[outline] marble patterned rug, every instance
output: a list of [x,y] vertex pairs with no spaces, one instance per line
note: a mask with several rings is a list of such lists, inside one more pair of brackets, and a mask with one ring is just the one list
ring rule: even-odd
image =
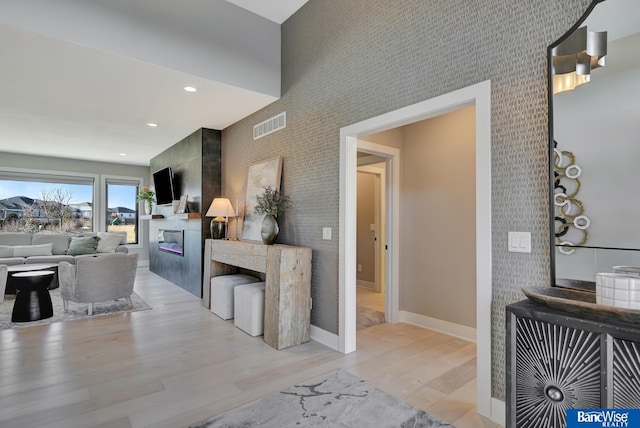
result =
[[280,392],[272,394],[257,401],[191,426],[191,428],[244,428],[255,427],[272,428],[314,426],[344,428],[385,428],[410,427],[415,428],[448,427],[452,426],[384,392],[343,370],[338,370]]
[[[53,317],[37,321],[14,323],[11,321],[11,317],[13,306],[15,299],[15,295],[5,295],[4,301],[0,305],[0,330],[6,329],[28,327],[32,326],[86,318],[88,317],[87,311],[88,305],[78,303],[70,302],[68,312],[64,313],[62,299],[60,295],[59,287],[50,291],[53,308]],[[125,299],[119,299],[114,301],[100,302],[95,303],[92,317],[111,314],[151,309],[151,307],[138,295],[134,292],[131,297],[133,303],[133,307],[129,306]]]

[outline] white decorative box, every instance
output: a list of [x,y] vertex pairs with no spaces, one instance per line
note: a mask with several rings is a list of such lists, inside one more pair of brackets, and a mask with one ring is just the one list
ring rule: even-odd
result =
[[622,274],[630,276],[635,276],[640,277],[640,267],[634,266],[613,266],[612,271],[614,272],[612,273]]
[[604,305],[622,308],[640,310],[640,277],[615,273],[596,273],[596,303]]

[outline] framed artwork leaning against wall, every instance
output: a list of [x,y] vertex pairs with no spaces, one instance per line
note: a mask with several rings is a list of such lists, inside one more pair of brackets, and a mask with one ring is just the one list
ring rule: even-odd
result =
[[282,166],[282,156],[269,159],[254,163],[249,168],[247,182],[247,189],[245,199],[245,210],[242,228],[242,240],[262,241],[261,231],[264,214],[256,214],[255,207],[257,203],[257,196],[263,193],[265,187],[269,186],[279,191],[280,185]]

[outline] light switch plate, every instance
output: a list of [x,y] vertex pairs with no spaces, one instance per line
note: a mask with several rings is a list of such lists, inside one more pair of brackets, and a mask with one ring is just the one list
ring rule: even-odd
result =
[[322,234],[323,232],[323,240],[331,240],[332,238],[332,231],[330,227],[323,227]]
[[512,252],[531,253],[531,232],[508,232],[508,251]]

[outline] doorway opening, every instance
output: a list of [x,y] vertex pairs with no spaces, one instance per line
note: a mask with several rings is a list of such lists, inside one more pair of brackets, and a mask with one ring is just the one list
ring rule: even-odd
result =
[[339,325],[338,348],[348,354],[356,349],[356,295],[357,261],[356,240],[357,152],[361,151],[385,157],[387,182],[386,239],[386,320],[391,323],[398,322],[399,302],[399,281],[400,163],[399,150],[393,147],[382,146],[361,141],[357,137],[395,128],[434,117],[469,106],[475,105],[476,162],[476,228],[476,335],[477,369],[477,410],[480,415],[491,417],[492,409],[491,386],[491,162],[490,81],[481,83],[342,128],[340,134],[340,228],[339,247],[341,256],[339,262]]
[[385,274],[386,255],[384,249],[386,226],[385,228],[386,188],[386,158],[358,150],[357,193],[357,265],[356,292],[357,308],[356,321],[358,330],[380,324],[385,322],[386,305]]

